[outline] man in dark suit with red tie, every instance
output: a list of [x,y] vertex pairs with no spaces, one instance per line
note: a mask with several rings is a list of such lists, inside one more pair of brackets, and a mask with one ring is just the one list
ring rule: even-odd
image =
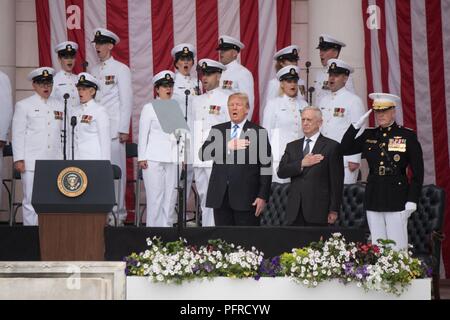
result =
[[341,152],[339,143],[320,134],[320,127],[322,123],[322,117],[320,109],[313,107],[306,107],[302,113],[302,126],[305,137],[289,143],[286,148],[278,169],[278,177],[283,178],[291,178],[291,183],[288,200],[287,213],[288,225],[307,226],[324,226],[335,223],[341,206],[343,189],[344,173],[343,156]]
[[258,226],[260,222],[260,215],[269,198],[272,176],[271,162],[271,151],[267,131],[263,128],[247,120],[249,109],[248,95],[241,93],[231,94],[228,100],[228,109],[231,121],[213,126],[207,139],[200,150],[199,155],[201,161],[214,160],[208,187],[206,202],[206,206],[214,209],[215,226],[239,225],[244,226]]

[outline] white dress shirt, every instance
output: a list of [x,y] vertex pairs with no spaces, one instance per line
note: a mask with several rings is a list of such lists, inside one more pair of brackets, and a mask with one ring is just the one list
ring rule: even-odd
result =
[[194,129],[193,146],[194,167],[212,167],[212,161],[201,161],[197,154],[199,150],[208,137],[210,131],[212,126],[229,121],[230,119],[227,105],[228,97],[231,93],[229,90],[223,90],[219,88],[214,89],[194,98],[193,101]]
[[74,129],[74,148],[75,160],[111,160],[111,143],[109,122],[109,118],[106,109],[93,99],[88,102],[75,107],[71,112],[70,117],[75,116],[77,117],[77,124]]
[[64,96],[66,93],[69,94],[69,99],[67,100],[68,114],[72,108],[80,104],[79,95],[76,86],[78,79],[77,75],[69,73],[62,70],[55,74],[53,80],[53,84],[52,97],[59,99],[64,104]]
[[220,86],[222,89],[232,91],[229,93],[242,92],[247,94],[249,98],[249,102],[250,110],[247,118],[251,120],[254,108],[254,81],[253,76],[249,70],[243,66],[236,60],[235,60],[226,65],[227,69],[222,73],[221,78]]
[[[322,99],[319,105],[323,118],[323,122],[321,130],[323,135],[340,143],[345,133],[350,125],[357,122],[366,111],[363,102],[358,96],[351,92],[344,87],[337,91],[329,94]],[[344,159],[344,164],[347,168],[348,162],[361,163],[361,154],[355,154],[357,155],[345,156]]]
[[24,160],[26,170],[34,171],[35,165],[35,160],[54,160],[63,159],[61,137],[61,132],[63,128],[63,122],[64,116],[62,103],[58,100],[51,97],[45,100],[36,93],[30,97],[17,102],[14,113],[12,125],[12,136],[13,154],[14,162]]
[[285,95],[269,100],[264,109],[264,113],[262,125],[268,132],[273,154],[273,158],[274,162],[279,162],[288,143],[301,138],[303,135],[301,121],[301,111],[309,104],[299,95],[293,98]]
[[309,137],[309,138],[305,136],[304,139],[303,147],[301,151],[303,154],[303,151],[305,148],[307,144],[307,139],[309,139],[311,140],[309,144],[310,152],[308,153],[312,153],[315,145],[320,134],[320,131]]
[[139,122],[138,158],[138,161],[151,161],[177,164],[177,142],[175,136],[172,134],[168,134],[163,131],[151,102],[143,106]]
[[131,114],[133,106],[133,95],[131,79],[131,73],[129,67],[111,57],[107,60],[96,65],[92,70],[91,74],[99,80],[100,84],[100,89],[97,93],[96,100],[107,109],[110,120],[111,139],[118,138],[120,132],[128,135],[129,131]]

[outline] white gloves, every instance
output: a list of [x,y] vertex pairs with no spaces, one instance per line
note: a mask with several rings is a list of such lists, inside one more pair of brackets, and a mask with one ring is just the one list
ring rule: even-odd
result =
[[408,219],[411,215],[411,214],[417,210],[417,204],[413,202],[407,202],[405,205],[405,209],[404,211]]
[[359,129],[366,123],[366,121],[370,115],[372,111],[372,109],[371,109],[363,115],[356,123],[353,123],[354,128],[358,130]]

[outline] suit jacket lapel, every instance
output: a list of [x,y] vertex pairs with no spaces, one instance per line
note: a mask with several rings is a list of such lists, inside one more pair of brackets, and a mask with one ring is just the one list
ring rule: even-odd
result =
[[[325,146],[326,144],[326,142],[322,135],[320,134],[311,152],[313,154],[320,154],[320,153]],[[303,169],[303,174],[306,174],[310,169],[314,167],[314,166],[310,167],[307,167]],[[302,147],[303,145],[304,137],[302,140]],[[303,155],[303,152],[302,153]],[[303,160],[303,157],[302,158]]]
[[326,143],[326,142],[323,136],[320,134],[316,142],[312,151],[313,154],[319,154],[324,147],[325,147]]
[[251,126],[249,121],[247,120],[244,125],[244,126],[241,131],[239,138],[240,139],[244,139],[245,133],[248,129],[250,129]]

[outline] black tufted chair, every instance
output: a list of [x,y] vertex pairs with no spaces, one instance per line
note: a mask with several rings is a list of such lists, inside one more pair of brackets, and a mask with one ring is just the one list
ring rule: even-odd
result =
[[344,185],[343,194],[342,206],[336,225],[342,227],[361,228],[368,229],[366,214],[364,206],[364,200],[365,184],[359,183],[354,184]]
[[440,271],[440,262],[441,242],[443,238],[442,230],[444,214],[445,194],[444,190],[433,185],[427,185],[422,188],[421,196],[418,205],[418,210],[412,214],[408,221],[408,235],[409,243],[413,245],[413,254],[422,260],[433,269],[433,290],[435,299],[440,299],[439,285]]
[[[345,227],[368,228],[364,207],[363,206],[365,185],[361,184],[356,184],[352,185],[344,185],[343,207],[336,224],[341,227]],[[272,183],[270,198],[262,214],[261,225],[276,226],[282,226],[286,225],[286,210],[290,184],[286,184]]]
[[261,219],[261,225],[270,226],[283,226],[287,224],[286,217],[287,201],[289,193],[290,183],[283,184],[277,183],[272,183],[271,188],[271,192],[269,200],[262,214]]

